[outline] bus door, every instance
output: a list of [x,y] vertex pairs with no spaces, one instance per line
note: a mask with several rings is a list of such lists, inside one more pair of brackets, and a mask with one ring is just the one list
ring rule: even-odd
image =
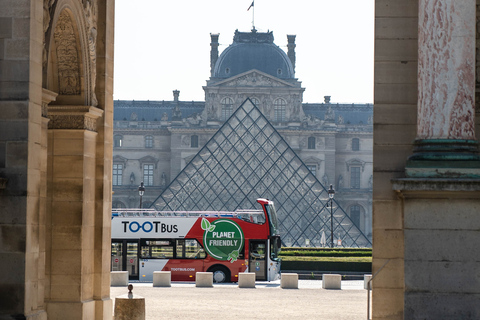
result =
[[111,271],[129,271],[129,280],[139,280],[139,262],[138,258],[139,248],[138,240],[112,240],[111,249]]
[[267,240],[249,240],[249,272],[254,272],[256,276],[256,280],[267,280],[266,274],[267,272],[266,264],[267,248],[266,243],[267,245]]

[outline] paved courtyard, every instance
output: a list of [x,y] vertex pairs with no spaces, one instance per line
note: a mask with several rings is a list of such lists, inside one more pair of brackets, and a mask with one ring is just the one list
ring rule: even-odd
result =
[[[286,319],[303,319],[342,320],[367,319],[367,291],[363,289],[363,281],[342,281],[342,290],[330,290],[322,289],[322,280],[299,280],[299,289],[281,289],[279,281],[269,282],[257,282],[255,289],[238,288],[237,284],[222,284],[216,285],[212,288],[197,288],[194,283],[172,283],[172,287],[168,288],[153,287],[151,283],[133,283],[133,294],[145,297],[146,309],[146,320],[163,319]],[[111,287],[111,295],[113,299],[128,292],[126,287]]]

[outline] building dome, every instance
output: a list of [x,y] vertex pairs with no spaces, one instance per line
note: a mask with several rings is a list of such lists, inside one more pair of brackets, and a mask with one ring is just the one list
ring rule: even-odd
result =
[[273,32],[261,33],[254,29],[247,33],[236,30],[232,44],[226,49],[222,53],[216,62],[213,74],[214,78],[229,78],[253,69],[256,69],[278,78],[283,79],[294,79],[294,68],[290,60],[285,52],[273,43]]

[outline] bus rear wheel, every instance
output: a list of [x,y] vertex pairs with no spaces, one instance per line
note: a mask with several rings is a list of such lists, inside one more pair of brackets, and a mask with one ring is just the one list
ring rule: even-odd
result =
[[222,266],[216,266],[214,267],[209,271],[213,273],[213,281],[216,283],[222,283],[229,282],[230,280],[230,273],[227,268],[226,268]]

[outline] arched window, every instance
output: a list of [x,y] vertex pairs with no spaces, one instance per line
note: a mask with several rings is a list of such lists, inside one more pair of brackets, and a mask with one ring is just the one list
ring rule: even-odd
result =
[[145,136],[145,148],[153,148],[153,136],[152,136],[148,135],[150,136]]
[[353,138],[352,141],[352,151],[359,151],[360,147],[359,149],[359,139],[357,138]]
[[284,122],[286,118],[286,101],[283,99],[279,98],[274,101],[274,121],[277,122]]
[[122,147],[123,143],[123,137],[120,135],[115,135],[114,138],[114,147]]
[[315,149],[316,147],[315,148],[316,144],[316,140],[315,137],[309,137],[308,140],[308,149]]
[[359,228],[360,228],[360,224],[361,208],[359,205],[354,205],[350,207],[350,218],[355,225]]
[[226,120],[232,115],[233,111],[233,99],[232,99],[228,97],[223,99],[222,99],[221,103],[222,111],[221,118],[222,120]]
[[196,135],[192,135],[191,138],[191,148],[197,148],[198,146],[198,136]]
[[254,105],[257,105],[255,106],[260,107],[260,101],[256,98],[250,98],[250,99]]

